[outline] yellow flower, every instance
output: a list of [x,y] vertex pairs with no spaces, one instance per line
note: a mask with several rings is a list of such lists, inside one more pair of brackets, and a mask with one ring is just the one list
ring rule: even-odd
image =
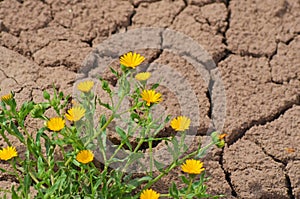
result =
[[92,151],[88,150],[82,150],[77,154],[76,159],[77,161],[81,163],[86,164],[92,161],[93,161],[94,155]]
[[140,198],[141,199],[158,199],[160,195],[160,194],[155,191],[151,189],[146,189],[148,190],[145,190],[141,193]]
[[147,102],[146,105],[149,106],[150,106],[151,103],[160,103],[158,102],[162,101],[161,95],[160,93],[156,93],[156,91],[152,90],[143,90],[143,92],[141,94],[142,99]]
[[7,161],[8,160],[12,158],[17,156],[18,155],[15,147],[11,147],[9,146],[6,148],[2,148],[4,149],[0,150],[0,159],[3,160]]
[[13,95],[10,93],[1,97],[1,101],[5,102],[6,103],[13,98]]
[[55,131],[59,131],[64,128],[65,124],[65,120],[61,119],[63,118],[57,117],[53,117],[55,118],[51,118],[48,122],[47,120],[47,126],[50,130]]
[[78,121],[85,115],[85,111],[87,111],[83,108],[78,106],[76,107],[72,107],[74,108],[69,109],[65,115],[66,118],[70,121]]
[[225,138],[228,134],[224,133],[220,135],[217,137],[221,140]]
[[203,164],[201,161],[192,159],[188,159],[181,167],[182,171],[190,174],[199,174],[203,171],[206,169],[202,168]]
[[120,60],[120,64],[126,66],[124,67],[129,67],[134,69],[136,67],[142,63],[145,59],[144,57],[139,54],[130,52],[127,52],[129,53],[122,55],[124,56],[121,56]]
[[150,78],[151,74],[150,72],[144,72],[136,74],[135,79],[139,80],[140,81],[144,81]]
[[183,131],[188,129],[191,121],[190,120],[188,117],[182,116],[178,116],[178,117],[173,119],[170,124],[173,129],[177,131]]
[[85,82],[81,82],[77,85],[77,89],[80,91],[84,92],[88,92],[93,88],[94,84],[94,82],[92,81],[83,81]]

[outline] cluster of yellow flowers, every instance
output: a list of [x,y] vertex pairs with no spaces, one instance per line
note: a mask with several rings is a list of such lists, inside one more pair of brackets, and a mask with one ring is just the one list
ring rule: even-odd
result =
[[[185,172],[189,174],[199,174],[205,170],[203,167],[203,163],[201,161],[192,159],[188,159],[182,166],[181,168],[183,172]],[[126,67],[129,67],[134,68],[142,63],[142,62],[145,58],[141,56],[138,54],[129,52],[121,57],[120,62],[120,63]],[[172,128],[176,131],[183,131],[188,130],[190,125],[191,121],[188,117],[184,116],[178,116],[178,117],[171,120],[170,124]],[[142,99],[145,101],[147,106],[150,106],[152,102],[153,103],[158,103],[162,101],[162,98],[160,93],[158,93],[154,90],[143,90],[141,94]],[[140,199],[158,199],[160,195],[160,194],[155,191],[151,189],[147,189],[142,192]],[[139,73],[134,77],[138,80],[141,81],[145,81],[150,78],[151,74],[152,73],[146,72],[142,72],[144,73]]]
[[[120,64],[125,67],[134,69],[143,62],[145,58],[139,54],[130,52],[120,57]],[[192,175],[199,174],[205,170],[201,161],[192,159],[188,159],[181,167],[182,171]],[[141,94],[141,98],[145,101],[146,106],[150,106],[154,104],[158,103],[162,101],[162,97],[161,93],[159,93],[152,89],[148,90],[144,89]],[[175,131],[182,132],[189,129],[191,121],[188,117],[184,116],[179,116],[171,120],[170,125]],[[76,105],[67,111],[65,118],[70,121],[75,122],[79,121],[85,116],[86,110],[80,106]],[[49,119],[46,123],[47,128],[52,131],[58,132],[64,129],[66,121],[60,117],[54,117]],[[86,164],[93,161],[94,155],[92,151],[88,150],[81,150],[76,156],[76,160],[81,163]],[[1,150],[0,151],[0,159],[6,161],[18,155],[15,147],[10,146]],[[94,86],[94,82],[89,80],[89,81],[80,82],[77,86],[78,90],[84,93],[89,93]],[[146,189],[141,193],[140,199],[155,199],[159,198],[160,194],[155,191],[151,189]],[[139,81],[146,81],[151,77],[151,73],[147,72],[143,72],[138,74],[134,77]],[[12,94],[7,94],[0,99],[5,102],[6,102],[12,98]]]

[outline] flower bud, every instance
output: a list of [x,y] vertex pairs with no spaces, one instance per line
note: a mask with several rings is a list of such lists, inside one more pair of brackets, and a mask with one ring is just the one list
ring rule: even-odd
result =
[[50,98],[50,94],[46,91],[44,91],[43,94],[44,99],[49,100]]
[[33,118],[42,118],[43,120],[44,116],[44,113],[46,109],[47,108],[51,105],[48,104],[37,104],[33,106],[35,107],[33,108],[30,113]]

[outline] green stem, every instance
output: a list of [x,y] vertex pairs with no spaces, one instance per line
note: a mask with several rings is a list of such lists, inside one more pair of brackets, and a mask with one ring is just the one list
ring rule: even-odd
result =
[[[141,146],[143,143],[145,139],[144,138],[140,138],[142,139],[138,142],[138,144],[133,152],[133,154],[135,154]],[[121,178],[119,179],[122,179],[124,174],[124,173],[129,165],[130,162],[128,161],[127,160],[126,164],[123,169],[124,172],[121,174]]]
[[3,128],[4,130],[2,123],[1,126],[0,133],[2,137],[3,137],[5,142],[10,146],[11,146],[11,143],[7,137],[4,133],[4,132]]
[[96,132],[93,136],[89,138],[87,142],[86,142],[84,146],[86,147],[89,143],[100,135],[103,131],[103,130],[107,128],[107,127],[115,117],[115,115],[117,111],[120,107],[123,100],[125,96],[124,94],[123,94],[120,99],[116,107],[113,112],[113,113],[107,121],[101,128],[98,132]]
[[152,171],[153,173],[153,153],[152,148],[153,150],[152,145],[152,140],[150,140],[149,143],[149,149],[150,163],[150,175],[151,177],[153,175]]
[[14,170],[14,176],[16,176],[18,180],[18,181],[21,185],[21,181],[22,182],[20,177],[18,173],[18,171],[16,167],[16,161],[14,158],[11,162],[10,160],[10,163]]
[[[29,174],[32,180],[37,184],[39,183],[39,181],[34,175],[32,172],[29,172]],[[46,187],[42,185],[41,186],[40,184],[41,188],[46,189]]]
[[114,114],[112,115],[111,115],[109,119],[107,121],[101,128],[100,130],[91,137],[90,137],[86,143],[84,145],[85,148],[89,143],[100,135],[103,131],[111,122],[114,118]]
[[166,169],[161,173],[154,179],[148,182],[148,183],[144,188],[144,189],[148,189],[149,188],[160,179],[167,174],[178,165],[181,165],[185,160],[190,158],[194,156],[198,153],[205,151],[209,148],[215,144],[212,142],[210,143],[206,146],[202,148],[198,151],[194,151],[193,153],[187,155],[181,159],[175,162],[174,162]]
[[173,162],[169,167],[157,176],[157,177],[150,181],[148,183],[144,188],[144,190],[149,188],[160,179],[167,174],[173,169],[177,166],[176,162]]
[[186,196],[191,192],[191,188],[193,183],[193,181],[195,177],[194,175],[190,175],[189,178],[190,176],[188,188],[184,196],[184,199],[186,199]]
[[69,159],[65,162],[64,166],[66,167],[71,161],[73,158],[74,157],[69,157]]
[[122,148],[125,143],[122,142],[115,151],[113,155],[111,156],[107,162],[110,162],[115,156],[121,148]]
[[[135,146],[135,150],[132,152],[135,154],[144,142],[145,140],[145,135],[147,135],[148,134],[150,130],[149,127],[150,126],[149,124],[146,130],[144,135],[142,135],[142,137],[139,141],[136,147]],[[123,170],[126,171],[126,170],[129,165],[129,161],[128,160]]]

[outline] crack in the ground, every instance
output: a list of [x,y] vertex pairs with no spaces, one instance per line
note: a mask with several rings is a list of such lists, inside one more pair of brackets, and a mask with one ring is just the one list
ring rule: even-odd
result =
[[[95,36],[90,38],[86,40],[82,40],[80,41],[89,45],[89,47],[93,48],[91,47],[93,47],[93,42],[95,38],[96,40],[97,36],[98,35]],[[112,34],[113,34],[113,33],[112,32]]]
[[3,69],[0,68],[0,71],[3,73],[6,78],[11,79],[17,84],[19,85],[18,81],[13,77],[8,76]]
[[273,155],[268,153],[264,147],[257,141],[251,141],[259,147],[266,156],[270,157],[273,161],[278,163],[282,165],[282,168],[285,173],[285,185],[287,189],[287,193],[289,197],[289,199],[295,199],[295,196],[293,194],[293,189],[292,187],[290,178],[288,174],[287,175],[286,167],[288,163],[287,161],[281,160],[277,158]]
[[131,3],[134,7],[135,8],[139,7],[141,3],[153,3],[158,2],[163,0],[141,0],[140,2],[136,3],[133,2],[133,0],[131,0]]
[[149,64],[146,66],[145,71],[149,68],[150,64],[154,63],[155,61],[159,59],[163,52],[164,51],[163,46],[163,34],[166,29],[165,30],[159,33],[160,39],[160,48],[157,54],[150,59],[149,60]]
[[226,3],[227,1],[228,0],[223,0],[219,1],[215,0],[207,1],[201,1],[197,2],[193,1],[189,2],[191,0],[186,0],[188,3],[190,5],[202,7],[208,5],[218,3]]
[[218,30],[219,34],[223,35],[221,36],[223,37],[222,42],[226,47],[224,51],[225,52],[223,52],[219,54],[223,54],[218,61],[219,64],[220,62],[225,60],[226,59],[231,55],[234,54],[231,50],[228,49],[227,37],[226,34],[230,27],[231,11],[229,7],[230,1],[231,0],[227,0],[224,2],[227,10],[226,22],[226,26],[224,31]]
[[[209,104],[209,109],[207,113],[207,115],[212,122],[212,107],[213,109],[212,105],[212,101],[211,96],[213,84],[213,80],[210,79],[208,89],[206,92],[206,97],[208,98]],[[212,125],[214,126],[213,123]]]
[[226,48],[223,53],[224,55],[221,57],[220,58],[218,61],[218,64],[217,65],[221,62],[225,60],[231,55],[237,55],[231,51],[230,50]]
[[128,24],[129,25],[125,26],[125,30],[128,31],[128,27],[132,26],[133,22],[133,18],[136,14],[137,13],[135,9],[134,9],[130,15],[128,19]]
[[20,87],[19,90],[13,91],[16,93],[21,93],[24,89],[26,87],[22,86],[24,87]]
[[33,61],[35,62],[34,54],[46,47],[50,45],[51,41],[48,41],[46,44],[39,48],[31,52],[31,56],[30,56]]
[[286,41],[280,41],[283,43],[287,45],[288,45],[293,41],[294,41],[296,37],[300,35],[300,32],[296,32],[293,37],[292,37]]
[[281,107],[280,108],[278,112],[270,116],[265,117],[260,119],[251,121],[247,126],[248,127],[237,129],[235,129],[231,132],[239,132],[237,135],[227,142],[229,147],[235,143],[243,137],[245,137],[244,136],[248,130],[249,130],[253,127],[259,125],[265,125],[265,124],[276,120],[281,116],[285,114],[285,112],[292,108],[295,105],[300,105],[300,93],[297,97],[296,101],[289,101],[285,106]]
[[268,63],[270,71],[271,81],[272,83],[279,84],[283,84],[279,82],[278,82],[273,79],[272,73],[272,69],[271,62],[274,56],[277,55],[278,49],[278,43],[276,43],[276,47],[273,53],[272,53],[268,59]]
[[290,178],[288,174],[285,174],[286,186],[288,190],[287,193],[288,191],[288,195],[290,199],[295,199],[295,195],[293,194],[293,190]]
[[[274,56],[276,56],[278,52],[278,47],[279,43],[285,43],[283,44],[288,45],[298,36],[296,35],[290,39],[286,42],[281,42],[283,41],[276,42],[276,48],[272,54],[268,57],[268,63],[270,70],[271,79],[270,83],[273,83],[279,85],[283,85],[284,83],[284,81],[277,81],[273,79],[272,72],[272,67],[271,62]],[[289,83],[291,80],[296,79],[298,78],[296,77],[294,78],[287,78],[286,82]]]
[[227,10],[226,23],[227,23],[225,29],[222,33],[223,37],[222,43],[227,46],[228,46],[226,34],[230,27],[231,13],[231,11],[229,7],[230,1],[231,0],[227,0],[225,3],[225,5]]
[[219,165],[220,165],[222,170],[223,170],[225,176],[225,180],[226,180],[231,189],[231,195],[236,198],[237,198],[238,195],[236,191],[235,190],[233,183],[232,185],[231,177],[231,173],[227,171],[226,170],[224,167],[223,162],[224,148],[223,146],[220,156],[219,161]]
[[273,155],[268,153],[264,147],[257,141],[253,141],[249,140],[250,141],[260,148],[265,155],[269,157],[275,162],[280,163],[284,168],[287,164],[288,163],[277,158]]
[[170,23],[171,24],[166,27],[168,27],[172,26],[176,18],[188,7],[188,3],[187,0],[181,0],[184,2],[184,6],[181,8],[180,9],[174,16],[171,21]]

